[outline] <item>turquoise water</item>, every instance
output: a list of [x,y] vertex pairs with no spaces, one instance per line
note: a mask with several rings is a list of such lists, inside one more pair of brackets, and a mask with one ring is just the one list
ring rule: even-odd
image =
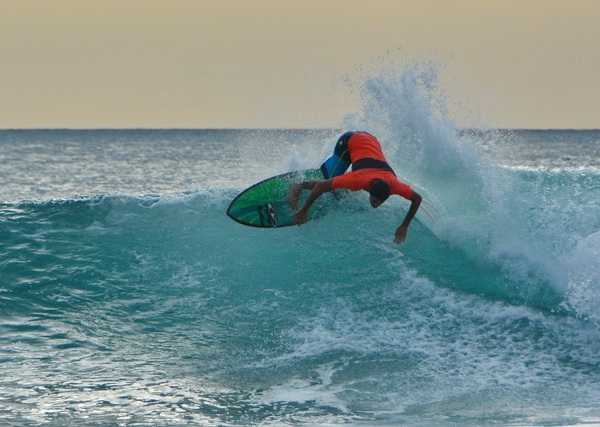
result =
[[394,170],[440,212],[419,213],[404,244],[396,246],[392,236],[408,205],[398,198],[373,211],[363,193],[338,201],[330,214],[299,227],[271,230],[244,227],[225,216],[226,207],[239,191],[261,179],[290,170],[319,166],[342,130],[180,130],[0,131],[3,185],[0,191],[0,418],[5,425],[92,426],[215,425],[403,425],[416,426],[567,425],[600,423],[600,285],[598,278],[600,174],[593,153],[600,140],[600,131],[461,132],[432,112],[431,102],[411,85],[410,75],[402,80],[375,79],[366,86],[365,112],[347,118],[345,128],[363,128],[379,136]]

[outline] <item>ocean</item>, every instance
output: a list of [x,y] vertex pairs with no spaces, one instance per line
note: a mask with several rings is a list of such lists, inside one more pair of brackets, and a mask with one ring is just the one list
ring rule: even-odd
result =
[[[340,129],[278,130],[0,130],[0,421],[8,426],[337,426],[543,426],[600,425],[600,130],[462,130],[436,112],[432,101],[408,84],[374,79],[368,86],[363,111],[347,117]],[[342,131],[356,128],[376,134],[399,178],[417,190],[431,206],[417,214],[404,244],[394,245],[393,235],[409,204],[396,196],[374,211],[365,194],[353,193],[334,204],[329,214],[299,227],[256,229],[238,224],[225,215],[228,204],[241,190],[267,177],[292,170],[319,167]]]

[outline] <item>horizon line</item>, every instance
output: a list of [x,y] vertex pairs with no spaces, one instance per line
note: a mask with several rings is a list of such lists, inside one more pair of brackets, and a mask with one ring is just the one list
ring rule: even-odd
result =
[[[191,127],[91,127],[51,127],[47,128],[39,127],[28,127],[18,128],[0,128],[0,131],[225,131],[229,130],[242,131],[344,131],[343,127],[292,127],[288,128],[282,127]],[[460,131],[587,131],[600,130],[600,128],[586,127],[579,128],[573,127],[558,128],[558,127],[493,127],[456,127],[455,130]]]

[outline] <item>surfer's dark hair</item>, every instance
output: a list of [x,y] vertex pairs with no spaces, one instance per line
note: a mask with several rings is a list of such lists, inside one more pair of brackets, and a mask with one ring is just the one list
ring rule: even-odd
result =
[[383,202],[388,199],[391,193],[391,188],[390,184],[386,181],[382,179],[376,179],[370,184],[369,191],[370,195]]

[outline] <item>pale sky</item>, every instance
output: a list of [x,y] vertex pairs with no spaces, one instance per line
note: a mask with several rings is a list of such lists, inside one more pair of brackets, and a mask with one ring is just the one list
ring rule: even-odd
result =
[[144,0],[0,0],[0,128],[293,128],[338,127],[347,113],[358,113],[364,76],[380,67],[402,68],[414,61],[435,61],[439,66],[439,84],[451,102],[452,114],[460,125],[470,125],[463,118],[473,112],[489,127],[520,128],[600,128],[600,0]]

